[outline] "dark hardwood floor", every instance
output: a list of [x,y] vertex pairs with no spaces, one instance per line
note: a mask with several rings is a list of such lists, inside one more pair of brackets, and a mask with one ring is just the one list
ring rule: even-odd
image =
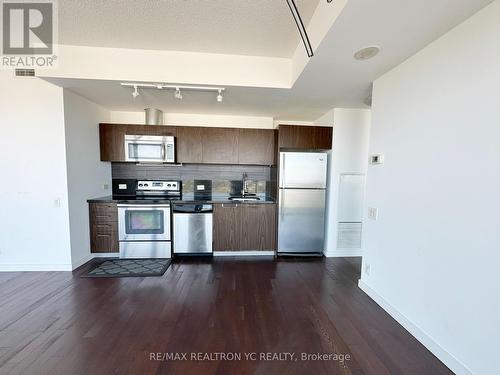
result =
[[[162,277],[97,279],[79,277],[89,264],[72,273],[64,272],[0,273],[0,374],[281,374],[451,374],[448,369],[357,287],[361,262],[354,258],[308,260],[239,260],[229,259],[204,261],[187,259],[174,263]],[[245,353],[295,353],[296,357],[304,353],[326,353],[352,356],[343,362],[334,359],[318,361],[287,360],[283,361],[245,360]],[[221,353],[241,353],[242,361],[221,360],[189,361],[192,352],[211,353],[214,358]],[[188,360],[151,360],[152,353],[188,353]]]

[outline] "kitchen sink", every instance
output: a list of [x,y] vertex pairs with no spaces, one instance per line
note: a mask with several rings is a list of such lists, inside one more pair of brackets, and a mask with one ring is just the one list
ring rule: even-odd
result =
[[244,202],[245,201],[259,201],[260,199],[259,197],[253,196],[232,196],[234,197],[229,197],[229,200],[234,201]]

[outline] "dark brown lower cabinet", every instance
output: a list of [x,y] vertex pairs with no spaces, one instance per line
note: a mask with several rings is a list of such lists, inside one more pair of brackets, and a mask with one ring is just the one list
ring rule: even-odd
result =
[[275,250],[276,224],[275,220],[276,210],[276,205],[272,204],[245,204],[243,206],[241,219],[240,236],[240,250]]
[[214,205],[214,251],[271,251],[276,249],[276,204],[234,204],[218,204]]
[[241,205],[235,204],[214,204],[213,232],[214,250],[217,251],[228,251],[237,250],[240,248],[239,221]]
[[90,233],[90,242],[91,252],[96,253],[119,252],[118,231],[118,224],[117,205],[113,203],[89,203]]

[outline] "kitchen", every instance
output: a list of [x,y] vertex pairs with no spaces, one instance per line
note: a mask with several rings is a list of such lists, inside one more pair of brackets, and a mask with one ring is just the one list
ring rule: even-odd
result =
[[88,198],[90,223],[91,251],[102,256],[119,254],[119,258],[175,258],[183,255],[246,256],[322,256],[324,251],[327,177],[327,161],[332,142],[332,127],[280,125],[277,129],[228,128],[173,126],[163,125],[163,113],[157,109],[145,109],[145,125],[135,125],[100,123],[100,161],[111,163],[112,183],[112,196]]
[[[4,374],[433,374],[492,374],[499,366],[494,339],[499,331],[499,302],[490,292],[497,289],[498,237],[498,123],[499,49],[493,47],[500,34],[500,0],[370,1],[357,0],[191,1],[1,0],[2,22],[0,85],[1,158],[0,213],[0,372]],[[53,66],[4,66],[35,57],[37,53],[51,58]],[[488,259],[474,267],[472,261]]]

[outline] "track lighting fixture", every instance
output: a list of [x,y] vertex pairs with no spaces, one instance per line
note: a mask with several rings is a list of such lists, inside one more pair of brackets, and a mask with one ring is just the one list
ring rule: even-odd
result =
[[174,97],[179,100],[182,100],[183,97],[179,88],[176,88],[175,91]]
[[181,90],[190,91],[199,91],[218,92],[216,99],[219,103],[223,101],[223,93],[226,89],[224,87],[208,86],[202,86],[180,85],[175,85],[160,83],[149,83],[127,82],[122,82],[120,86],[126,87],[130,87],[134,89],[132,94],[134,99],[139,95],[138,88],[145,89],[170,90],[174,90],[174,98],[180,100],[184,99]]
[[132,86],[134,87],[134,91],[133,91],[132,95],[134,99],[138,97],[139,95],[138,88],[137,90],[137,85]]

